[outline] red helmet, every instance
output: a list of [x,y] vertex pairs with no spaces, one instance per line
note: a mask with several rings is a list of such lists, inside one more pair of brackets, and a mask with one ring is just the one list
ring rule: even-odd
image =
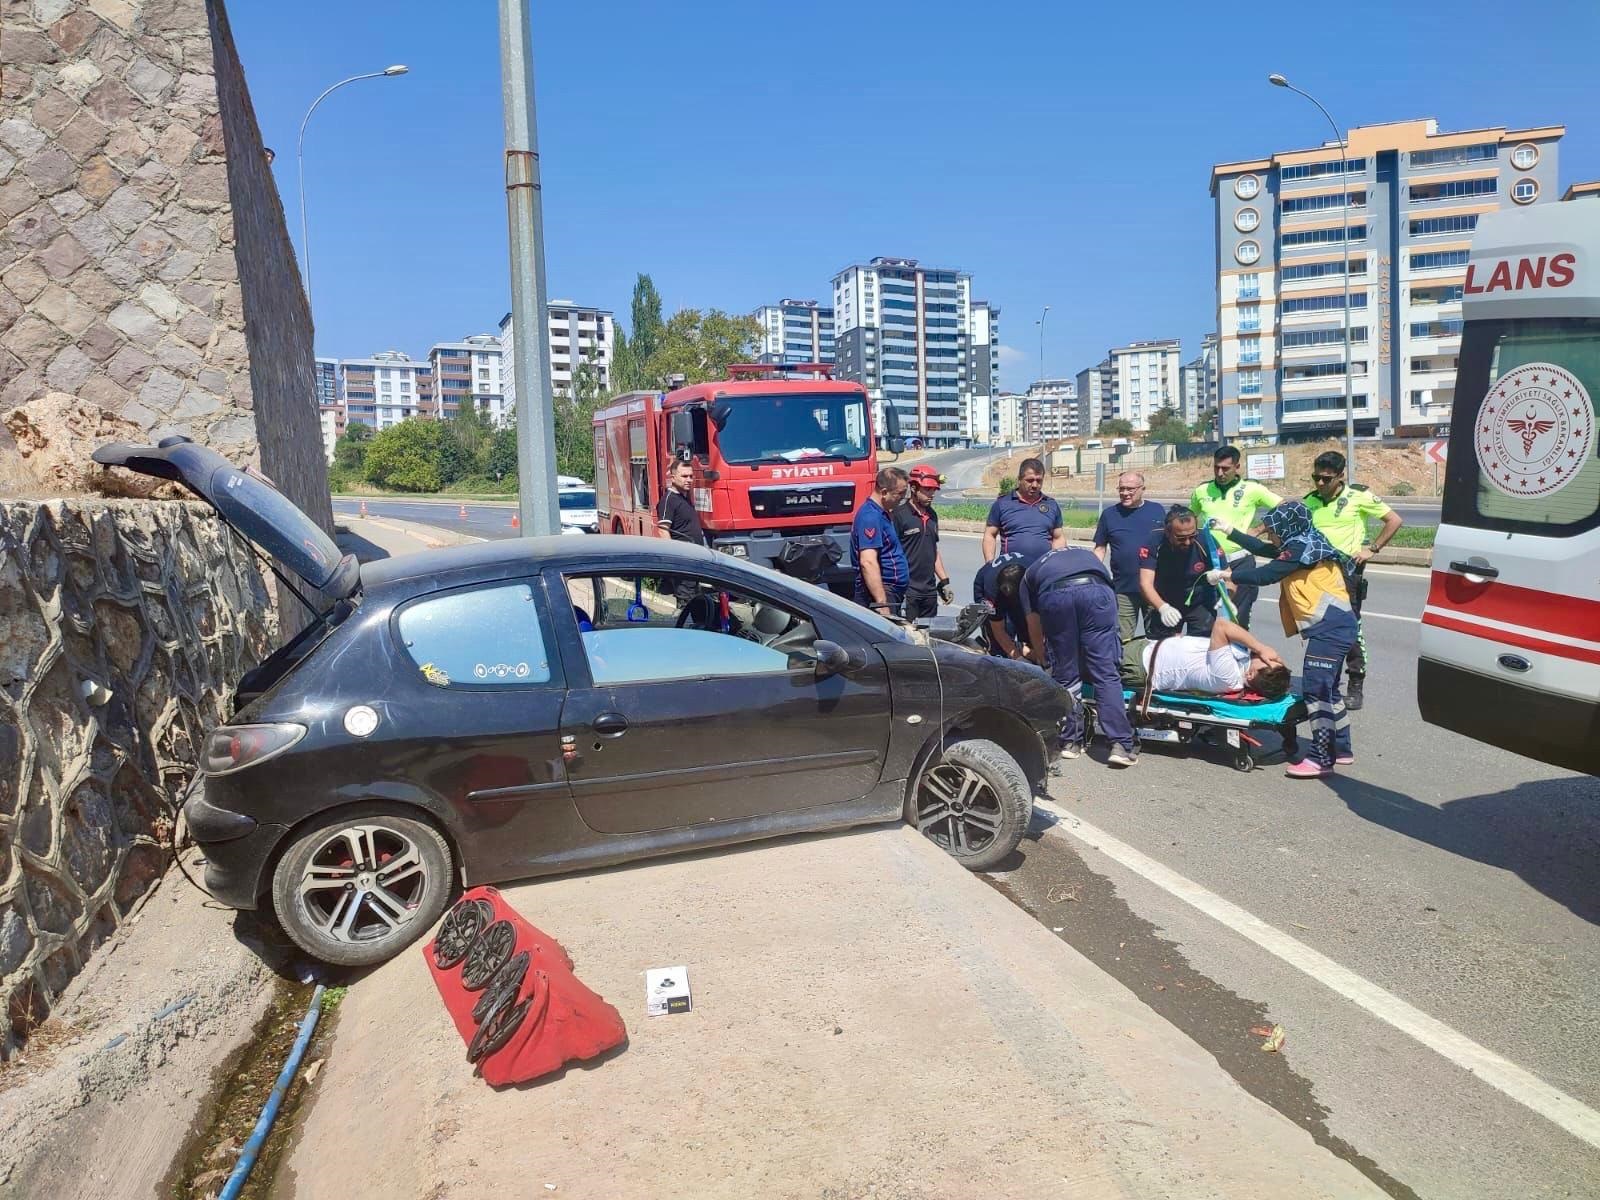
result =
[[945,481],[945,477],[927,465],[919,465],[911,468],[909,472],[910,483],[932,490],[937,490]]

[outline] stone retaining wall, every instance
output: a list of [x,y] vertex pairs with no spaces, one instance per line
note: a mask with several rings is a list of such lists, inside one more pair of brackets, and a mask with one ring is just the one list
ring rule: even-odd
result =
[[254,559],[205,506],[191,503],[61,501],[0,503],[0,996],[7,1008],[0,1030],[0,1056],[10,1052],[165,868],[173,804],[193,770],[203,730],[223,717],[232,685],[277,642],[276,612]]

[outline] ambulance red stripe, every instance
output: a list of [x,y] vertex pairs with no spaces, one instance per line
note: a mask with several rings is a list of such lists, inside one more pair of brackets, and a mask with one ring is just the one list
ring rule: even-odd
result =
[[1553,642],[1519,633],[1474,624],[1431,612],[1424,612],[1422,624],[1480,638],[1498,645],[1512,646],[1579,661],[1600,664],[1600,650],[1572,646]]
[[1528,629],[1589,641],[1600,640],[1600,601],[1516,586],[1496,581],[1473,583],[1460,574],[1434,570],[1426,605],[1436,608],[1452,610],[1466,616],[1518,625]]

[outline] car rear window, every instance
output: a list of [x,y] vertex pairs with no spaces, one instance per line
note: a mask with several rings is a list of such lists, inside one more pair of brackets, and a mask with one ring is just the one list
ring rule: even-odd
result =
[[519,582],[445,593],[417,600],[400,611],[396,624],[402,644],[424,679],[437,686],[478,687],[511,687],[547,684],[552,676],[546,641],[530,585]]

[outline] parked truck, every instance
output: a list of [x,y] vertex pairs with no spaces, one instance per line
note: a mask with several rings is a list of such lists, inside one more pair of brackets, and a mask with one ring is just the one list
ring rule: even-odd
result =
[[871,400],[860,383],[833,380],[831,365],[809,363],[788,365],[754,364],[730,366],[728,379],[681,387],[665,392],[634,392],[614,398],[593,420],[599,533],[660,535],[655,516],[670,459],[690,461],[694,472],[692,501],[712,548],[811,582],[843,589],[850,582],[849,543],[853,514],[871,493],[881,448],[897,454],[903,449],[894,407],[886,403],[880,443]]

